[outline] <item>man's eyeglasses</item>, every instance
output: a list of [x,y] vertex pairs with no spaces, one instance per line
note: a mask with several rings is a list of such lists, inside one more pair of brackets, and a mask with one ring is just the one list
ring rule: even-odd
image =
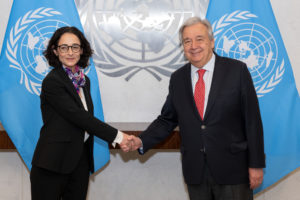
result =
[[78,53],[81,49],[81,45],[77,44],[72,44],[74,45],[69,46],[65,44],[61,45],[59,45],[58,48],[62,53],[67,53],[69,50],[70,47],[73,53]]

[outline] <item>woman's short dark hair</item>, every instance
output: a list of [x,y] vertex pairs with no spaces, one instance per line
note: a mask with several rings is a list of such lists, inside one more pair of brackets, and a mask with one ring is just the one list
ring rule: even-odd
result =
[[43,53],[47,60],[50,66],[57,68],[62,66],[62,64],[59,59],[57,55],[56,56],[53,50],[58,48],[58,43],[61,37],[64,33],[71,33],[75,35],[79,38],[81,46],[83,53],[81,54],[80,59],[77,64],[79,66],[82,68],[86,68],[89,64],[89,59],[91,56],[93,52],[90,46],[90,44],[81,31],[75,27],[69,27],[65,26],[67,27],[62,27],[56,30],[49,41],[47,48]]

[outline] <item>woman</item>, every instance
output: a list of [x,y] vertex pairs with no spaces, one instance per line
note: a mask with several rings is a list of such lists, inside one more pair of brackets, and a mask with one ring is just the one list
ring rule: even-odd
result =
[[62,27],[55,32],[50,40],[47,48],[44,53],[49,65],[53,67],[43,81],[41,95],[40,94],[42,116],[44,124],[40,132],[40,136],[34,154],[32,162],[32,167],[30,175],[32,200],[55,200],[59,199],[68,200],[81,200],[86,199],[90,172],[94,172],[93,153],[93,137],[94,135],[110,143],[119,143],[124,151],[128,151],[129,137],[125,134],[99,120],[93,116],[93,105],[90,92],[90,79],[81,71],[88,66],[89,59],[92,55],[92,51],[89,43],[82,33],[76,27]]

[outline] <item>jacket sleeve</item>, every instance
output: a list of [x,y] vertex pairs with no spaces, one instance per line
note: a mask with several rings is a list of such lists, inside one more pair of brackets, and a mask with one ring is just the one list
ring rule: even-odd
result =
[[172,85],[170,80],[169,93],[163,106],[161,113],[149,126],[145,131],[141,133],[140,137],[142,141],[143,145],[143,154],[155,145],[164,140],[169,136],[177,125],[178,124],[177,115],[176,111],[173,105],[172,98],[173,95],[172,90]]
[[263,127],[261,117],[258,100],[251,76],[248,70],[246,65],[243,65],[241,72],[241,88],[242,107],[245,124],[245,129],[248,145],[248,164],[250,168],[261,168],[265,167],[264,141],[263,134]]

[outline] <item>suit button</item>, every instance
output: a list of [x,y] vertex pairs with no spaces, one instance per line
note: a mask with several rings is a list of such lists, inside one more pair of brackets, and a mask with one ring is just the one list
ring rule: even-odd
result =
[[203,130],[207,128],[206,127],[205,125],[201,125],[201,129]]

